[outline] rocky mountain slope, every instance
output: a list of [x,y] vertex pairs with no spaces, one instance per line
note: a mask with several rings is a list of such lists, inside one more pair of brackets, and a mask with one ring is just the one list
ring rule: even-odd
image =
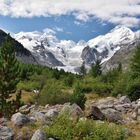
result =
[[122,67],[124,70],[128,70],[128,67],[129,69],[131,59],[138,44],[139,46],[140,42],[140,31],[136,31],[138,32],[135,32],[135,36],[133,41],[131,43],[123,45],[122,49],[121,47],[116,53],[115,51],[115,54],[111,57],[112,58],[102,64],[102,67],[104,71],[107,71],[116,67],[117,67],[120,62],[121,62],[122,66]]
[[[98,59],[100,59],[102,63],[105,63],[113,57],[111,56],[117,55],[116,52],[124,50],[131,50],[131,47],[128,49],[126,48],[132,45],[132,51],[133,49],[133,44],[137,44],[134,42],[138,42],[139,36],[140,36],[140,32],[135,33],[130,29],[126,27],[122,26],[117,26],[107,34],[99,36],[86,42],[82,40],[77,43],[71,40],[59,40],[53,33],[39,32],[21,32],[17,34],[15,34],[15,39],[17,40],[27,49],[32,53],[34,57],[38,59],[38,63],[45,65],[64,69],[65,71],[76,72],[81,65],[83,61],[84,61],[87,67],[91,65],[93,63]],[[105,69],[111,67],[106,64],[103,65]],[[127,52],[124,51],[124,52],[127,56]]]
[[[36,60],[29,50],[23,47],[24,46],[17,41],[11,37],[12,42],[13,41],[16,53],[17,58],[24,63],[35,64],[37,64],[37,61]],[[7,35],[7,33],[3,32],[5,31],[0,30],[0,45],[4,42],[5,38]]]
[[102,68],[104,71],[105,72],[118,66],[119,63],[121,62],[123,70],[129,70],[130,62],[131,62],[131,58],[132,58],[136,48],[139,43],[140,45],[140,40],[136,40],[134,41],[130,44],[128,45],[124,45],[124,47],[123,47],[114,54],[111,58],[112,59],[110,59],[102,64]]

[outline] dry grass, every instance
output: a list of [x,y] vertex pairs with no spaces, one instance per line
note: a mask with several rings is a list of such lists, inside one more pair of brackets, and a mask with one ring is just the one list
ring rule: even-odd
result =
[[10,122],[8,123],[8,127],[13,129],[15,133],[14,140],[20,140],[18,138],[18,134],[19,134],[23,133],[22,134],[23,139],[27,139],[27,137],[31,139],[32,136],[34,132],[38,129],[42,127],[42,124],[39,122],[37,122],[33,124],[34,123],[25,125],[23,127],[19,127],[15,126]]
[[130,137],[126,140],[140,140],[140,122],[135,122],[137,123],[130,124],[127,126],[133,133],[135,135]]
[[[30,92],[22,90],[21,98],[22,100],[25,104],[30,102],[31,100],[35,95],[33,92]],[[16,98],[16,94],[12,94],[12,98],[10,99],[15,99]]]
[[94,100],[101,98],[100,96],[99,98],[99,95],[95,93],[87,93],[86,95],[87,101]]

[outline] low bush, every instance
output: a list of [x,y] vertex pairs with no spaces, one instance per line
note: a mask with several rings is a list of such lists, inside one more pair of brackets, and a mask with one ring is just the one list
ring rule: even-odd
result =
[[73,94],[71,94],[70,98],[70,102],[71,104],[75,103],[81,107],[83,110],[85,108],[85,104],[86,100],[85,94],[81,92],[77,92],[75,90]]
[[50,105],[61,104],[68,102],[69,102],[69,96],[70,96],[67,92],[63,91],[63,87],[60,82],[59,82],[55,80],[51,80],[47,81],[47,82],[42,90],[40,96],[39,94],[38,100],[39,104],[43,105],[50,104]]
[[34,89],[39,89],[40,87],[40,83],[35,81],[20,81],[17,86],[18,89],[21,89],[27,91],[32,91]]
[[66,86],[72,87],[72,86],[74,82],[74,76],[71,75],[67,76],[64,80],[64,82]]
[[104,123],[99,123],[92,120],[77,120],[77,121],[70,119],[69,114],[67,113],[63,114],[62,114],[52,123],[53,124],[45,129],[45,130],[48,136],[59,140],[124,140],[125,135],[124,133],[124,129],[120,126],[118,126],[114,124],[110,124],[106,122]]
[[114,86],[112,92],[112,94],[113,96],[117,96],[118,94],[125,95],[127,94],[127,87],[132,80],[130,77],[130,74],[128,73],[123,73],[118,77],[118,81],[117,79],[115,83],[114,81]]
[[93,84],[93,92],[94,92],[101,95],[109,95],[111,92],[113,88],[114,87],[110,84],[108,84],[100,82],[98,83]]
[[137,79],[135,80],[130,83],[129,84],[127,87],[127,93],[131,100],[134,101],[135,101],[140,98],[140,79]]

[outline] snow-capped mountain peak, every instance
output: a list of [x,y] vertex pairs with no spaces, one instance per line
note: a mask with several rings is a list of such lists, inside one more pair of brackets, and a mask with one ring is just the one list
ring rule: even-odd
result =
[[[135,38],[135,33],[133,31],[126,27],[122,26],[118,26],[116,27],[108,33],[104,35],[102,35],[88,41],[88,46],[91,48],[90,51],[94,50],[93,51],[97,50],[96,51],[98,52],[95,52],[96,58],[97,59],[101,59],[102,63],[108,60],[113,56],[115,52],[119,50],[119,49],[124,46],[123,45],[131,43]],[[95,57],[92,62],[90,61],[86,63],[90,63],[88,64],[93,63],[96,61],[94,61]]]
[[81,40],[77,43],[71,40],[59,40],[54,33],[42,32],[44,33],[38,32],[21,32],[17,34],[15,34],[15,38],[22,44],[24,45],[24,47],[31,51],[34,56],[38,59],[39,63],[53,67],[60,67],[68,71],[75,71],[75,68],[80,67],[83,61],[85,61],[86,65],[90,65],[96,61],[97,59],[101,59],[102,63],[109,60],[116,52],[117,51],[125,45],[127,45],[133,42],[138,35],[130,29],[126,27],[122,26],[117,26],[108,33],[104,35],[101,35],[88,41],[88,42]]

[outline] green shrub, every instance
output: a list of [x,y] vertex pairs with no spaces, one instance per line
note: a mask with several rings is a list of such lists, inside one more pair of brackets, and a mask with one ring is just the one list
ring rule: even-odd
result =
[[68,76],[67,76],[64,80],[65,85],[71,87],[72,87],[74,80],[74,76],[70,75]]
[[53,105],[58,104],[62,104],[68,102],[69,102],[69,95],[68,93],[63,91],[63,87],[60,82],[53,80],[48,80],[46,84],[42,90],[40,95],[38,99],[39,103],[42,105],[50,104]]
[[89,93],[93,91],[93,85],[99,80],[95,79],[94,79],[90,77],[85,77],[85,78],[81,80],[81,79],[76,82],[74,87],[76,91],[76,92]]
[[130,66],[132,74],[132,77],[135,78],[140,77],[140,45],[138,45],[133,56],[131,60],[131,65]]
[[128,73],[123,73],[118,77],[118,81],[117,79],[115,83],[114,81],[114,86],[112,91],[112,95],[115,96],[119,95],[117,94],[126,95],[127,93],[127,88],[128,84],[133,80],[131,79],[130,78],[130,74]]
[[98,78],[93,78],[95,79],[87,77],[84,79],[82,80],[84,81],[80,81],[76,83],[75,88],[77,92],[86,93],[94,92],[95,93],[102,95],[107,95],[111,93],[113,88],[113,87],[114,86],[109,83],[105,83],[101,81],[100,80],[99,76]]
[[140,79],[139,79],[132,81],[127,87],[127,91],[128,95],[132,101],[134,101],[140,98]]
[[77,121],[70,119],[69,114],[66,112],[65,114],[61,114],[50,126],[45,129],[47,130],[45,130],[48,136],[59,140],[124,140],[124,129],[121,127],[114,124],[110,124],[106,122],[104,123],[98,123],[92,120],[82,120],[84,121],[77,120]]
[[75,85],[74,87],[76,92],[88,93],[92,91],[92,88],[91,83],[88,82],[84,80],[82,81],[78,81]]
[[32,91],[34,89],[39,89],[40,87],[40,83],[35,81],[20,81],[17,86],[18,89],[20,89],[28,91]]
[[113,69],[109,71],[104,74],[102,74],[100,78],[102,82],[107,83],[108,83],[112,84],[118,80],[119,76],[122,72],[121,68],[121,64],[120,63],[118,67]]
[[94,92],[101,95],[106,95],[110,94],[113,88],[114,87],[110,84],[105,83],[101,82],[97,82],[99,83],[94,83],[93,86],[93,92]]
[[86,100],[85,94],[80,92],[76,92],[76,90],[70,97],[70,102],[71,104],[75,103],[81,107],[83,109],[84,109]]

